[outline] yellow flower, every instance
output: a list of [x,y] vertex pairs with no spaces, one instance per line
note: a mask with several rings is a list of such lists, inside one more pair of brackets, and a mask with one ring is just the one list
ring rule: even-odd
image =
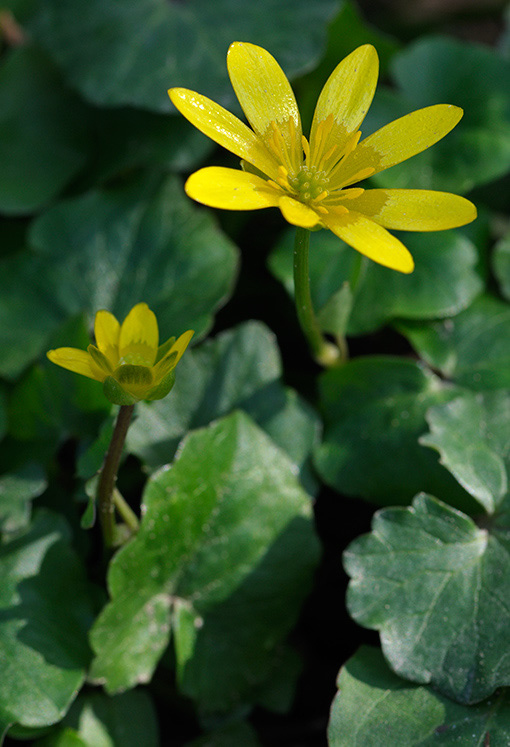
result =
[[446,135],[460,121],[463,111],[454,105],[438,104],[413,112],[387,125],[360,142],[360,126],[373,98],[378,76],[378,59],[376,51],[370,44],[359,47],[338,65],[324,86],[316,106],[309,141],[302,134],[301,121],[294,94],[284,73],[274,58],[263,48],[247,43],[235,42],[230,46],[227,57],[228,70],[234,90],[252,129],[225,109],[200,94],[181,88],[171,88],[168,93],[174,105],[192,124],[212,139],[241,158],[243,170],[215,167],[201,169],[189,177],[185,187],[189,197],[212,207],[235,210],[246,210],[277,206],[290,224],[309,229],[325,227],[361,253],[383,265],[407,273],[413,271],[414,263],[406,247],[385,229],[430,231],[447,229],[466,224],[476,217],[475,206],[464,198],[445,192],[404,189],[363,189],[355,185],[361,180],[403,161],[429,147]]
[[185,332],[176,341],[174,336],[158,347],[159,337],[158,324],[154,314],[144,302],[133,307],[121,325],[113,314],[104,310],[97,311],[94,329],[97,346],[89,345],[87,351],[66,347],[50,350],[46,355],[55,364],[103,383],[104,393],[112,403],[122,405],[129,405],[141,400],[161,399],[169,392],[175,381],[175,368],[188,345],[193,334],[192,330]]

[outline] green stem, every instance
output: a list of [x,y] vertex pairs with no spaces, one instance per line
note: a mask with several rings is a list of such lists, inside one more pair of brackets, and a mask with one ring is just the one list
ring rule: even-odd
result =
[[104,543],[106,547],[114,547],[116,538],[116,526],[114,512],[114,501],[113,496],[121,457],[125,439],[133,413],[134,405],[125,405],[120,407],[114,430],[101,472],[98,483],[97,496],[99,516],[103,534]]
[[311,349],[313,355],[317,362],[324,366],[329,367],[339,364],[344,360],[344,356],[339,348],[327,340],[323,335],[313,308],[310,290],[309,271],[309,243],[310,231],[297,226],[296,230],[294,250],[294,284],[296,309],[300,325]]
[[113,500],[115,508],[126,524],[132,532],[136,532],[139,528],[139,524],[138,517],[125,500],[117,488],[114,488],[113,495]]

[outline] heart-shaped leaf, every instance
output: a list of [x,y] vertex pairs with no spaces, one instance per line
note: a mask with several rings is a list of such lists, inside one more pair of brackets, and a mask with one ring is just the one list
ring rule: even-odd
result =
[[30,28],[38,41],[52,56],[70,82],[88,99],[103,106],[127,105],[158,111],[170,111],[170,104],[166,91],[170,86],[182,86],[196,90],[225,105],[232,103],[233,93],[227,76],[226,55],[229,44],[236,40],[256,43],[270,50],[291,77],[312,67],[318,58],[325,40],[326,26],[338,7],[338,0],[277,0],[259,0],[256,5],[240,4],[235,0],[190,0],[184,5],[164,0],[137,0],[121,3],[106,3],[101,0],[54,0],[40,6]]
[[477,506],[438,462],[434,455],[418,443],[418,437],[427,431],[425,414],[429,407],[453,399],[460,391],[444,383],[427,369],[413,361],[399,358],[365,356],[351,361],[340,368],[323,374],[320,380],[320,402],[325,421],[325,431],[322,444],[316,449],[315,461],[319,474],[326,483],[347,495],[360,496],[383,504],[399,502],[407,503],[418,490],[425,489],[436,492],[450,503],[470,509]]
[[341,668],[338,679],[338,692],[332,705],[328,734],[328,747],[380,747],[391,742],[391,747],[446,747],[453,744],[504,747],[510,742],[510,698],[506,690],[476,706],[467,707],[455,703],[429,687],[413,685],[397,677],[386,665],[380,651],[367,647],[363,647]]
[[3,544],[0,550],[0,573],[2,580],[0,591],[0,657],[3,663],[0,684],[0,733],[13,722],[32,728],[53,724],[62,718],[83,682],[90,655],[86,634],[93,617],[90,589],[84,577],[83,569],[69,546],[70,532],[63,520],[49,513],[40,513],[26,532]]
[[409,340],[422,358],[446,377],[465,387],[476,390],[496,389],[510,386],[510,305],[489,295],[479,297],[469,308],[452,318],[428,323],[399,323],[398,328]]
[[510,464],[508,426],[510,419],[510,396],[507,390],[481,394],[465,392],[458,398],[444,405],[430,408],[426,416],[431,432],[421,437],[420,443],[437,449],[441,456],[441,462],[470,494],[483,505],[488,513],[493,513],[508,494]]
[[164,468],[150,480],[143,499],[143,518],[139,532],[113,559],[108,576],[111,601],[97,619],[90,636],[96,655],[91,672],[91,680],[104,684],[108,692],[115,692],[148,681],[173,632],[179,684],[182,692],[197,700],[200,710],[211,712],[224,711],[249,700],[260,685],[271,677],[277,648],[293,625],[310,580],[318,549],[312,526],[311,502],[297,481],[293,464],[244,413],[235,413],[187,437],[172,468]]
[[98,309],[106,308],[122,319],[138,301],[145,301],[157,315],[162,339],[192,328],[198,337],[210,327],[214,311],[229,296],[236,272],[237,252],[231,242],[219,232],[209,215],[195,207],[184,195],[180,182],[172,177],[155,187],[139,181],[132,182],[128,188],[95,191],[53,207],[34,222],[30,235],[31,250],[7,258],[1,263],[0,282],[0,315],[3,321],[0,332],[0,346],[5,353],[0,360],[0,374],[9,377],[18,375],[23,368],[46,349],[49,335],[70,316],[86,312],[92,317]]
[[429,683],[447,696],[461,703],[476,703],[491,695],[497,687],[510,685],[510,604],[510,548],[507,526],[480,528],[468,516],[425,494],[421,494],[414,499],[412,507],[383,509],[375,515],[371,533],[358,538],[349,546],[344,555],[345,569],[351,578],[347,598],[348,610],[355,620],[366,627],[379,630],[384,654],[396,673],[417,683]]

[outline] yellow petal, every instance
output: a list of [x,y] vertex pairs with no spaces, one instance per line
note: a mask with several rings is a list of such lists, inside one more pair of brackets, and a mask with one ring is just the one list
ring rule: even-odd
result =
[[254,210],[268,207],[277,206],[282,192],[272,187],[264,180],[258,176],[249,172],[221,167],[206,167],[196,172],[189,177],[185,185],[185,190],[189,197],[211,207],[232,210]]
[[315,226],[319,223],[320,219],[318,215],[313,209],[289,196],[285,195],[280,198],[279,202],[279,206],[285,220],[292,225],[307,228],[311,228]]
[[335,183],[350,183],[350,178],[368,167],[373,167],[373,173],[377,173],[411,157],[433,145],[451,131],[460,120],[464,110],[452,105],[439,104],[418,110],[396,120],[383,127],[359,143],[354,151],[335,175]]
[[365,191],[361,196],[350,201],[348,207],[365,215],[386,228],[401,230],[432,231],[448,229],[464,225],[474,220],[477,214],[476,207],[468,199],[449,193],[435,191],[402,189],[374,189]]
[[114,315],[105,310],[101,310],[96,313],[95,319],[94,330],[97,346],[110,362],[113,368],[118,364],[118,346],[120,331],[120,324]]
[[344,241],[358,251],[383,266],[405,273],[411,273],[414,268],[414,262],[411,255],[405,246],[385,229],[365,216],[351,211],[347,214],[335,214],[331,211],[321,219],[323,224]]
[[236,155],[252,164],[261,171],[272,178],[277,178],[278,163],[267,151],[263,143],[253,131],[238,118],[219,105],[204,96],[183,88],[173,88],[168,91],[171,101],[180,112],[184,116],[198,129],[220,145]]
[[156,357],[159,339],[157,320],[154,314],[145,303],[140,303],[131,309],[121,326],[119,342],[119,357],[122,362],[132,365],[152,366]]
[[228,48],[227,65],[231,81],[238,99],[248,120],[255,132],[265,139],[271,136],[271,122],[276,124],[286,144],[294,169],[298,168],[302,157],[301,140],[302,131],[300,116],[295,97],[289,82],[283,71],[271,54],[261,47],[249,43],[235,42]]
[[188,330],[179,337],[173,345],[170,352],[173,353],[177,353],[177,357],[175,363],[176,366],[183,354],[187,348],[192,337],[194,333],[194,330]]
[[334,144],[344,144],[348,136],[357,131],[369,108],[374,95],[377,83],[379,66],[377,52],[372,45],[366,44],[359,47],[339,63],[327,81],[319,97],[316,107],[311,129],[310,140],[312,144],[316,138],[318,125],[332,114],[334,126],[323,148],[325,152]]
[[49,351],[47,355],[50,361],[66,369],[102,382],[107,374],[97,367],[94,363],[91,357],[86,351],[69,347],[64,347]]

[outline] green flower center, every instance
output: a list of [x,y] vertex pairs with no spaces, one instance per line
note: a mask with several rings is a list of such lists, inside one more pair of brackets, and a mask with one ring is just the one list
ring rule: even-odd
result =
[[313,167],[304,167],[294,176],[289,175],[288,182],[292,189],[297,195],[299,200],[304,203],[308,204],[319,198],[323,199],[327,194],[326,187],[329,181],[325,171],[321,170],[317,170]]

